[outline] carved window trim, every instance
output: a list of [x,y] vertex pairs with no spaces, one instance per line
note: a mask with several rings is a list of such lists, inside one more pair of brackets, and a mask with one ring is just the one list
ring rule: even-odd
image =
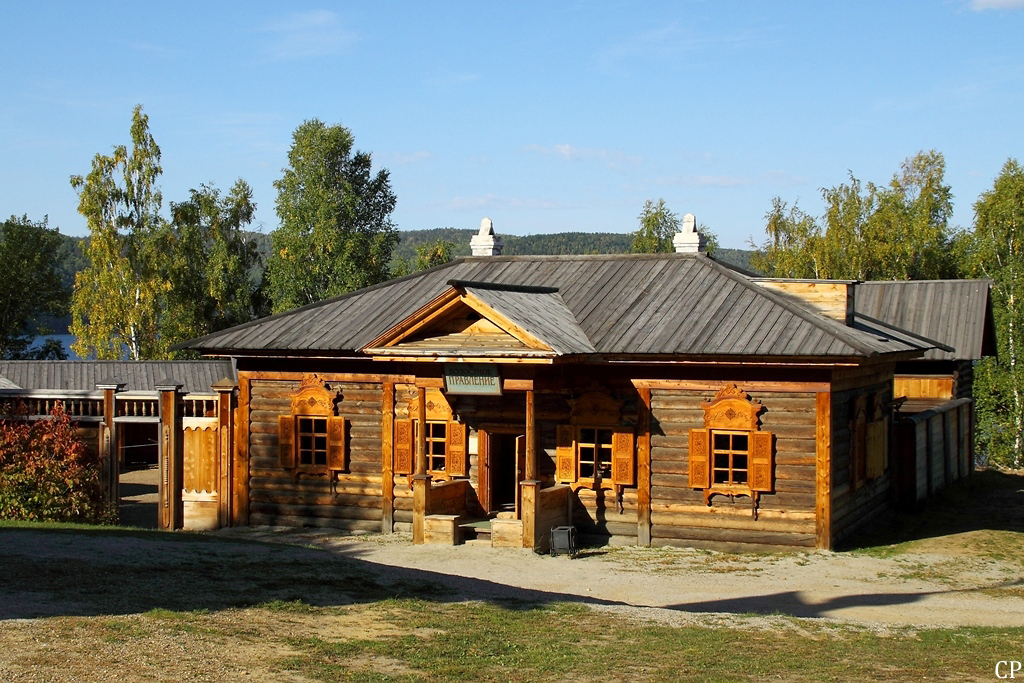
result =
[[[303,376],[297,391],[290,396],[290,412],[279,416],[278,435],[279,465],[293,474],[297,478],[302,475],[319,476],[329,476],[333,482],[339,472],[348,472],[348,455],[345,418],[337,415],[335,404],[339,393],[328,390],[325,383],[316,373]],[[316,452],[324,452],[323,462],[317,462]],[[304,462],[307,452],[313,462]]]
[[[689,484],[691,488],[703,490],[704,503],[710,506],[714,495],[747,496],[751,497],[753,515],[756,520],[760,494],[773,492],[774,441],[772,432],[761,430],[759,415],[765,407],[734,384],[724,386],[713,398],[701,403],[704,414],[704,428],[689,430]],[[734,475],[734,456],[729,456],[728,468],[723,465],[726,451],[745,458],[745,481]],[[729,437],[730,449],[716,448],[716,437]],[[746,435],[746,450],[735,447],[735,437]],[[727,470],[729,474],[726,481],[716,481],[716,474]],[[720,458],[716,464],[716,450]]]
[[[426,420],[429,435],[432,428],[443,425],[444,437],[427,438],[426,445],[427,473],[437,479],[467,478],[469,473],[468,430],[466,425],[454,420]],[[415,469],[417,421],[412,419],[394,419],[393,472],[399,475],[412,475]],[[437,454],[432,454],[432,444],[444,444],[444,469],[437,469]]]
[[[635,445],[634,430],[621,424],[622,401],[615,399],[604,391],[591,389],[568,402],[570,406],[570,424],[558,425],[556,429],[556,482],[573,484],[578,488],[613,489],[619,491],[626,486],[633,486],[635,482]],[[593,471],[588,477],[583,467],[590,459],[581,458],[581,449],[594,448],[593,456],[594,466]],[[608,450],[606,467],[598,468],[602,446]],[[607,432],[607,441],[602,440],[601,432]]]

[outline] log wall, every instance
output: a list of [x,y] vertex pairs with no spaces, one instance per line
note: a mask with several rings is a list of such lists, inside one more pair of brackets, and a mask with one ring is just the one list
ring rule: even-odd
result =
[[851,454],[853,440],[852,423],[856,398],[866,395],[881,394],[883,401],[891,401],[893,394],[893,379],[891,368],[869,368],[835,372],[831,400],[831,540],[833,544],[845,538],[889,508],[892,491],[892,445],[890,445],[890,465],[881,476],[856,484],[853,477]]
[[278,461],[278,416],[291,412],[291,396],[299,387],[298,381],[256,379],[251,381],[248,416],[249,452],[249,522],[254,525],[319,526],[339,528],[351,532],[378,532],[381,528],[382,513],[381,496],[381,424],[382,388],[380,384],[356,382],[327,382],[332,392],[339,389],[341,397],[337,404],[337,413],[347,421],[348,470],[338,474],[333,489],[326,476],[302,476],[296,479],[291,471],[281,468]]
[[751,498],[714,495],[710,507],[704,504],[702,489],[690,489],[688,479],[689,429],[704,427],[704,413],[699,404],[715,395],[713,391],[651,389],[651,544],[740,549],[769,546],[810,547],[815,546],[815,433],[816,397],[814,393],[751,393],[750,398],[761,401],[765,408],[760,417],[762,429],[775,434],[774,471],[774,492],[761,495],[757,520],[753,519]]

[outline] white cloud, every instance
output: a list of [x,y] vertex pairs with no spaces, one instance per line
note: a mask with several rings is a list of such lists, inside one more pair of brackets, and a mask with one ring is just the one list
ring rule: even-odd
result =
[[725,188],[760,185],[781,186],[797,186],[809,184],[810,180],[779,170],[771,170],[756,176],[717,175],[711,174],[691,174],[679,177],[661,177],[658,182],[663,185],[673,185],[693,187],[712,187]]
[[753,34],[743,31],[726,34],[702,34],[690,28],[682,27],[676,22],[634,33],[616,42],[596,55],[597,63],[606,67],[627,60],[639,59],[644,60],[655,59],[662,60],[676,58],[682,55],[730,46],[735,46],[750,43],[756,39]]
[[1008,10],[1024,9],[1024,0],[970,0],[970,8],[975,11],[997,10],[1010,9]]
[[643,158],[637,155],[632,155],[616,150],[597,148],[579,147],[563,143],[547,146],[533,144],[527,145],[526,150],[546,155],[554,155],[566,161],[590,161],[595,160],[600,161],[613,168],[618,168],[628,166],[637,166],[643,163]]
[[293,14],[259,28],[259,32],[273,36],[264,49],[273,60],[288,60],[327,56],[339,54],[355,41],[355,35],[344,27],[340,19],[335,13],[325,10],[317,10],[308,12]]

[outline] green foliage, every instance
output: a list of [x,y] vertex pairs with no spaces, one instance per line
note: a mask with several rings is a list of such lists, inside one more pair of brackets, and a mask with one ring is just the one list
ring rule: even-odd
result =
[[0,225],[0,359],[12,359],[64,357],[60,346],[47,345],[34,349],[29,348],[35,335],[48,332],[42,320],[44,315],[59,316],[67,310],[68,293],[59,276],[59,253],[62,243],[58,230],[49,228],[46,220],[36,223],[24,216],[20,219],[13,216]]
[[[85,242],[86,266],[76,274],[70,332],[78,338],[73,348],[81,357],[148,359],[171,358],[173,344],[251,320],[269,311],[261,287],[262,269],[256,241],[244,229],[254,217],[251,188],[239,179],[225,197],[214,186],[202,185],[186,201],[171,204],[171,222],[160,216],[162,197],[156,183],[161,172],[159,148],[148,129],[148,119],[137,105],[133,114],[131,150],[124,146],[115,147],[112,156],[96,155],[89,176],[72,176],[71,183],[79,193],[79,210],[88,220],[91,235]],[[67,248],[65,257],[73,263],[79,259],[74,249]]]
[[652,200],[647,200],[639,217],[640,224],[638,230],[632,234],[632,240],[629,249],[631,253],[668,253],[674,250],[672,240],[675,234],[680,230],[681,220],[678,214],[669,210],[665,203],[664,199],[659,199],[656,203]]
[[974,390],[978,405],[977,416],[978,450],[989,462],[1019,468],[1024,465],[1024,356],[1021,349],[1024,344],[1024,169],[1016,160],[1010,159],[1004,165],[991,190],[982,194],[975,204],[975,221],[973,233],[965,236],[961,244],[967,275],[988,277],[992,280],[992,298],[998,345],[998,358],[987,358],[976,364]]
[[83,442],[77,437],[76,428],[64,411],[62,403],[57,402],[49,419],[30,421],[22,415],[9,411],[5,420],[0,423],[0,519],[13,519],[35,521],[100,523],[114,521],[117,512],[108,505],[102,489],[100,464],[96,454],[88,452]]
[[240,178],[224,198],[217,188],[205,185],[191,191],[190,200],[172,204],[172,220],[160,235],[161,249],[167,259],[161,266],[168,283],[161,332],[169,340],[179,341],[195,338],[251,320],[269,313],[260,284],[262,265],[255,240],[243,230],[253,219],[255,208],[250,187]]
[[339,125],[328,126],[314,119],[301,124],[294,132],[288,167],[275,185],[278,192],[276,208],[281,224],[272,234],[273,246],[267,273],[274,312],[287,310],[387,280],[392,252],[399,239],[390,217],[397,200],[391,190],[387,169],[371,174],[371,154],[352,151],[354,139],[350,131]]
[[88,250],[89,266],[78,274],[72,299],[72,324],[70,330],[78,339],[72,347],[80,356],[119,360],[125,355],[132,359],[168,357],[168,341],[159,334],[159,298],[166,286],[159,273],[160,252],[157,237],[162,227],[159,215],[163,197],[155,184],[161,172],[159,148],[149,131],[148,120],[139,104],[134,110],[131,129],[132,147],[116,146],[111,156],[96,154],[88,176],[71,176],[71,184],[79,194],[79,212],[87,219],[90,235]]
[[766,240],[750,264],[757,270],[773,277],[871,280],[931,279],[954,276],[957,267],[952,248],[954,237],[948,223],[952,210],[952,192],[944,180],[945,162],[940,152],[929,151],[908,158],[886,186],[864,185],[851,174],[849,183],[822,189],[826,210],[821,221],[776,197],[766,217]]
[[454,243],[449,241],[438,239],[434,244],[417,247],[416,270],[423,270],[448,263],[453,259],[452,254],[455,247]]

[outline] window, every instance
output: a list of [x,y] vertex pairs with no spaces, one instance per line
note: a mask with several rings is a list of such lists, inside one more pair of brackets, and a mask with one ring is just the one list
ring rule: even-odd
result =
[[567,483],[578,482],[602,487],[623,486],[632,486],[635,480],[633,431],[620,428],[581,427],[562,425],[557,427],[556,470],[556,481]]
[[426,468],[429,473],[444,473],[446,468],[446,454],[448,423],[439,421],[427,421],[426,426]]
[[[468,467],[467,446],[467,426],[453,420],[426,420],[425,425],[425,449],[426,471],[433,475],[446,478],[467,476]],[[418,422],[411,419],[394,419],[394,473],[399,474],[412,474],[415,470],[415,464]]]
[[578,429],[577,446],[578,479],[608,478],[612,476],[613,431],[609,429],[603,429],[591,427],[582,427]]
[[881,477],[888,467],[889,421],[886,415],[885,396],[880,392],[870,395],[862,395],[853,399],[851,407],[850,477],[852,489],[860,488],[869,480]]
[[746,485],[748,480],[749,432],[720,431],[712,431],[712,483],[728,485]]
[[298,445],[298,466],[322,466],[326,467],[328,459],[328,431],[326,418],[297,417]]
[[750,496],[754,501],[754,515],[760,492],[772,492],[773,461],[773,433],[761,430],[758,415],[763,409],[762,403],[749,399],[747,394],[733,385],[728,385],[718,392],[713,399],[704,402],[701,406],[705,413],[704,428],[689,430],[689,484],[691,488],[703,489],[705,503],[711,506],[711,497],[717,494]]
[[316,374],[304,377],[297,392],[291,395],[291,410],[289,414],[280,415],[278,419],[278,454],[280,467],[299,473],[322,474],[347,470],[346,426],[344,418],[334,415],[337,393],[332,395]]

